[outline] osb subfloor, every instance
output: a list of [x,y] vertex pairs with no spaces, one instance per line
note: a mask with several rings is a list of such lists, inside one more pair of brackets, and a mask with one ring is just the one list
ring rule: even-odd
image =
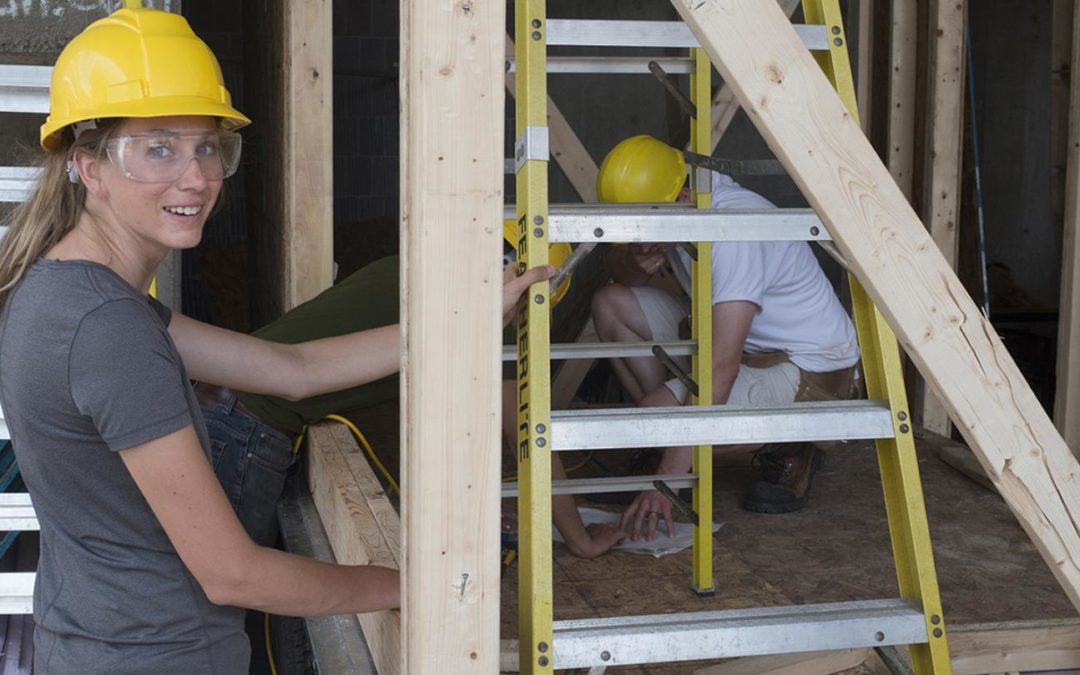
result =
[[[875,452],[871,443],[853,443],[830,448],[824,468],[817,474],[809,507],[794,515],[764,515],[742,511],[738,502],[753,474],[746,464],[716,468],[715,519],[723,524],[714,541],[716,596],[701,599],[689,590],[691,567],[690,551],[658,558],[615,552],[590,561],[573,557],[562,544],[554,544],[555,619],[727,609],[893,597],[898,595]],[[1074,610],[1002,499],[938,460],[935,440],[919,443],[920,464],[946,623],[975,623],[1074,617]],[[502,638],[517,637],[517,563],[503,576]],[[611,668],[608,672],[626,674],[681,675],[703,665],[699,664]],[[613,453],[604,455],[605,463],[613,463]],[[382,423],[391,422],[385,414],[379,416]]]

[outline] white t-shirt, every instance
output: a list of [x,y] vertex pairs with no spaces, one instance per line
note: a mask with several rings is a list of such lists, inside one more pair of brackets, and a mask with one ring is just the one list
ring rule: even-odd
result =
[[[752,321],[744,348],[744,352],[785,351],[793,363],[804,370],[814,372],[829,372],[854,365],[859,360],[859,350],[853,324],[820,267],[807,242],[764,241],[760,242],[714,242],[712,252],[712,287],[714,304],[729,301],[750,301],[760,308]],[[730,177],[714,172],[712,176],[712,209],[752,209],[775,208],[768,200],[740,186]],[[689,255],[678,246],[667,253],[678,280],[689,296],[691,284]]]

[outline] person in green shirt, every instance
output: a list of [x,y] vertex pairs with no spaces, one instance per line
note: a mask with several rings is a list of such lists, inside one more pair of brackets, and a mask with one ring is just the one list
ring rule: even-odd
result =
[[[357,387],[295,401],[272,396],[233,391],[203,382],[195,387],[210,433],[215,471],[242,522],[254,540],[269,546],[276,539],[276,505],[282,493],[287,472],[294,462],[293,440],[306,426],[331,414],[364,409],[398,398],[399,384],[397,373]],[[252,334],[267,341],[292,344],[395,324],[399,319],[399,257],[390,255],[365,266],[311,300],[295,308]],[[553,497],[553,520],[573,554],[589,558],[601,555],[624,538],[617,527],[582,524],[573,495]],[[504,400],[513,411],[514,382],[504,379]],[[555,479],[564,476],[557,454],[552,457],[552,472]],[[513,419],[504,426],[504,433],[514,433]],[[512,367],[503,377],[512,378]]]

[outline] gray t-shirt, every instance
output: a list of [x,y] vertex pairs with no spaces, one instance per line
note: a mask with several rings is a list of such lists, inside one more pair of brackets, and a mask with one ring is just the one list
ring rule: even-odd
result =
[[31,266],[0,312],[0,406],[4,410],[18,461],[41,525],[41,553],[34,596],[35,636],[35,673],[247,674],[250,647],[243,630],[243,610],[213,605],[184,565],[117,453],[193,424],[205,450],[210,448],[204,423],[180,356],[167,331],[168,310],[135,290],[107,267],[91,262],[39,260]]

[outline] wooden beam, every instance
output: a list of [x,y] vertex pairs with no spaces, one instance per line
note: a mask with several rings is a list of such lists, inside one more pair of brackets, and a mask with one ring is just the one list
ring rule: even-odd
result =
[[283,231],[285,239],[284,264],[283,309],[288,310],[312,298],[333,284],[333,175],[332,38],[331,0],[281,3],[285,14],[285,70],[286,74],[285,135],[281,158],[281,170],[285,173]]
[[1080,534],[1074,524],[1080,521],[1080,468],[996,334],[966,292],[950,266],[784,16],[774,4],[748,0],[673,0],[673,4],[701,41],[757,127],[823,221],[839,248],[921,372],[943,401],[994,484],[1002,494],[1076,607],[1080,608]]
[[862,129],[866,135],[870,137],[872,114],[873,66],[875,45],[874,40],[873,21],[875,0],[856,0],[858,27],[857,71],[856,75],[857,101]]
[[[931,235],[952,268],[956,269],[959,241],[958,233],[963,146],[965,47],[965,0],[930,0],[929,33],[928,116],[923,199],[923,217]],[[931,431],[947,436],[951,433],[950,419],[940,401],[922,384],[920,424]]]
[[948,639],[954,675],[977,675],[990,672],[1017,671],[1062,671],[1080,668],[1080,619],[1068,619],[986,624],[973,624],[950,627]]
[[887,165],[891,175],[907,199],[911,201],[913,188],[914,170],[918,28],[917,3],[892,1],[891,6],[891,36],[889,58],[889,79],[887,129]]
[[[713,152],[726,132],[739,108],[739,104],[730,87],[725,82],[719,88],[714,96],[711,107],[712,132],[711,133]],[[791,17],[801,0],[777,0],[779,5],[788,17]],[[685,149],[690,149],[688,143]]]
[[[598,167],[558,107],[549,95],[547,99],[550,153],[584,203],[593,203],[597,202],[596,187]],[[506,73],[505,82],[507,92],[514,96],[516,91],[515,78],[513,73]],[[511,57],[514,55],[515,45],[513,38],[507,35],[506,40],[506,54]]]
[[[327,422],[311,427],[308,434],[307,471],[309,489],[338,563],[358,565],[373,564],[400,569],[401,561],[399,517],[386,495],[348,429],[339,423]],[[394,610],[357,615],[379,675],[396,675],[401,672],[401,611]]]
[[496,673],[499,657],[500,379],[501,313],[501,266],[503,190],[505,2],[428,3],[411,0],[402,3],[401,29],[402,325],[403,629],[404,670],[411,673]]
[[[1080,215],[1080,86],[1076,86],[1074,74],[1074,83],[1070,91],[1065,209],[1062,239],[1062,262],[1055,403],[1055,422],[1072,451],[1080,456],[1080,313],[1074,306],[1080,299]],[[1080,73],[1080,11],[1075,11],[1073,18],[1072,74]]]

